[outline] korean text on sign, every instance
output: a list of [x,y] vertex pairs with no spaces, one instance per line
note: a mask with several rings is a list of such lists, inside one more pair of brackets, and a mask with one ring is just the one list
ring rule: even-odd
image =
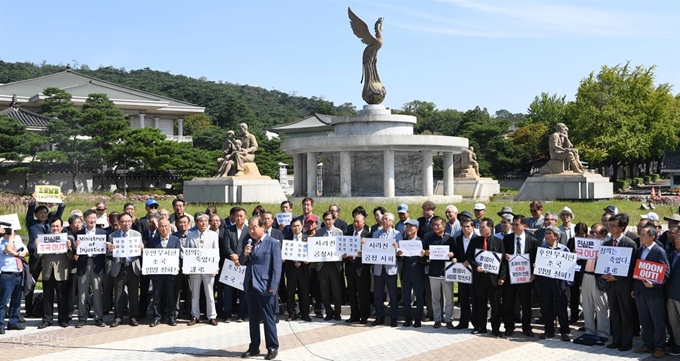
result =
[[142,241],[141,237],[116,237],[112,238],[112,242],[115,248],[113,249],[112,254],[113,257],[137,257],[141,256],[142,252],[140,245]]
[[367,264],[373,264],[396,265],[396,250],[394,246],[395,240],[393,239],[374,239],[366,238],[364,244],[362,244],[362,263]]
[[68,249],[67,240],[68,242],[67,234],[63,233],[58,234],[44,234],[38,235],[37,254],[59,254],[66,253]]
[[452,262],[445,262],[445,282],[457,282],[467,284],[472,284],[472,272],[470,268],[466,267],[461,263],[457,263],[453,264]]
[[628,247],[621,247],[601,246],[598,255],[595,269],[595,273],[600,274],[610,274],[614,276],[627,277],[630,267],[633,249]]
[[346,254],[352,257],[357,257],[358,253],[361,249],[361,241],[360,243],[361,238],[353,236],[337,236],[336,246],[336,250],[337,254],[341,255]]
[[601,240],[597,239],[576,237],[575,240],[575,252],[578,256],[579,259],[597,259],[597,258],[601,244]]
[[510,279],[511,284],[531,283],[531,275],[530,254],[520,254],[518,255],[512,256],[508,262],[509,269]]
[[41,185],[35,185],[35,194],[36,202],[47,203],[63,203],[61,196],[61,190],[59,186]]
[[534,270],[534,275],[541,276],[568,281],[573,281],[576,270],[577,255],[573,253],[568,252],[557,249],[552,249],[540,247],[537,250],[536,260]]
[[475,260],[477,264],[483,268],[486,273],[499,274],[501,262],[502,254],[491,251],[485,251],[481,249],[475,249]]
[[307,261],[308,247],[307,242],[288,240],[284,240],[282,243],[282,259],[286,260],[297,261]]
[[219,253],[219,249],[211,248],[186,248],[182,250],[183,260],[183,267],[182,269],[184,274],[217,274],[219,267],[219,262],[220,258]]
[[225,259],[219,279],[219,282],[243,291],[244,289],[244,283],[246,268],[246,266],[236,266],[234,262],[228,259]]
[[342,257],[336,251],[336,237],[312,237],[308,239],[308,262],[320,262],[341,261]]
[[176,248],[170,248],[166,249],[160,248],[143,249],[142,268],[142,273],[145,275],[177,275],[179,272],[179,258],[180,250]]
[[289,225],[292,221],[293,216],[292,213],[277,213],[276,216],[277,223],[280,225]]
[[420,256],[423,249],[422,241],[418,240],[412,240],[414,241],[406,240],[400,240],[399,243],[399,248],[402,252],[402,256],[409,257]]

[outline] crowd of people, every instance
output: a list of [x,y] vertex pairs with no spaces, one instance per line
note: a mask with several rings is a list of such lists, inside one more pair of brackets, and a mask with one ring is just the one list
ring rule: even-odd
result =
[[[30,234],[25,242],[10,228],[0,229],[0,302],[8,308],[0,307],[0,332],[24,329],[19,311],[22,294],[25,298],[25,315],[43,317],[39,329],[53,326],[54,298],[56,294],[58,326],[82,328],[91,317],[95,326],[105,327],[103,316],[113,312],[112,328],[125,323],[137,327],[146,317],[151,328],[164,321],[173,327],[181,317],[189,327],[203,321],[215,326],[222,323],[250,321],[251,345],[242,357],[259,355],[259,322],[265,323],[266,360],[277,356],[276,315],[283,308],[282,320],[312,322],[312,315],[330,321],[342,321],[341,306],[349,303],[350,315],[343,322],[377,325],[399,326],[399,307],[404,307],[402,327],[422,327],[424,321],[434,321],[433,326],[485,335],[489,317],[493,337],[511,337],[518,327],[526,337],[534,337],[535,324],[544,324],[540,339],[559,337],[571,342],[570,325],[583,319],[583,335],[573,342],[604,345],[624,352],[633,348],[633,336],[641,337],[642,345],[634,352],[680,356],[680,214],[662,219],[654,211],[640,217],[635,232],[627,231],[634,221],[611,205],[604,208],[602,218],[591,223],[574,223],[575,215],[567,206],[559,213],[545,212],[540,201],[530,202],[528,217],[503,206],[497,217],[488,216],[484,203],[475,204],[471,213],[448,204],[443,218],[434,214],[437,205],[428,200],[421,205],[422,216],[412,219],[407,204],[399,204],[395,214],[380,206],[371,211],[376,223],[368,226],[369,211],[358,205],[348,223],[339,218],[340,207],[334,203],[318,217],[314,212],[314,199],[307,197],[302,200],[303,213],[286,224],[278,224],[276,213],[292,213],[293,205],[285,200],[274,213],[257,205],[249,217],[244,207],[232,207],[223,220],[214,205],[194,215],[186,214],[182,198],[172,201],[172,213],[153,200],[145,202],[146,215],[136,218],[134,203],[126,203],[122,212],[109,212],[104,201],[84,212],[73,211],[63,223],[64,203],[52,214],[46,206],[31,202],[25,221]],[[142,275],[142,257],[113,257],[114,238],[139,238],[139,248],[219,248],[221,266],[226,259],[247,267],[243,291],[214,280],[217,274],[183,274],[171,275]],[[539,247],[561,252],[574,252],[578,238],[592,238],[604,246],[633,248],[627,274],[596,274],[596,259],[580,259],[572,281],[531,274],[530,282],[512,284],[508,262],[513,255],[529,254],[532,272]],[[359,255],[342,254],[340,261],[314,262],[281,259],[282,241],[306,242],[315,237],[344,236],[393,240],[398,260],[394,265],[366,264]],[[67,233],[68,247],[63,254],[38,254],[38,235]],[[666,265],[660,282],[632,278],[637,259]],[[76,254],[82,236],[107,235],[106,254]],[[454,295],[454,284],[445,278],[446,268],[459,262],[472,272],[472,284],[459,282]],[[502,255],[498,273],[487,272],[476,257],[476,250],[492,251]],[[423,245],[419,255],[405,254],[399,247],[400,242],[420,240]],[[448,247],[447,259],[430,259],[430,248]],[[42,299],[33,295],[34,282],[42,272]],[[454,296],[461,312],[454,326]],[[533,307],[540,308],[540,319],[532,319]]]

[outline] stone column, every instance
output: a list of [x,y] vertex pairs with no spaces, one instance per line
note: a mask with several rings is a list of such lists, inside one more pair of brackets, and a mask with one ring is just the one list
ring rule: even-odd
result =
[[422,151],[423,159],[423,196],[432,196],[433,192],[433,168],[432,151]]
[[145,115],[144,113],[140,113],[139,116],[139,126],[140,128],[144,128],[145,126]]
[[317,197],[317,158],[318,154],[315,152],[308,152],[307,155],[307,170],[306,168],[307,174],[307,190],[306,192],[308,197]]
[[384,150],[383,153],[383,158],[384,172],[383,176],[384,180],[384,197],[395,197],[395,179],[394,154],[394,150]]
[[351,197],[351,153],[348,151],[344,151],[340,153],[340,190],[341,196],[346,197]]
[[159,119],[160,121],[159,117],[155,116],[157,117],[154,117],[154,127],[155,129],[159,129]]
[[294,154],[294,195],[298,196],[304,194],[304,181],[305,175],[304,171],[305,155],[300,153],[301,154]]
[[178,137],[183,137],[183,118],[179,118],[177,119],[178,127]]
[[443,190],[443,196],[449,196],[453,195],[454,184],[454,180],[453,153],[451,152],[445,152],[443,155],[443,181],[444,185]]

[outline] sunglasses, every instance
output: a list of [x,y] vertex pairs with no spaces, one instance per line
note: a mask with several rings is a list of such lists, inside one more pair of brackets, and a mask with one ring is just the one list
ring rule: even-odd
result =
[[99,212],[106,211],[106,208],[100,209],[101,208],[97,208],[96,211],[101,211]]

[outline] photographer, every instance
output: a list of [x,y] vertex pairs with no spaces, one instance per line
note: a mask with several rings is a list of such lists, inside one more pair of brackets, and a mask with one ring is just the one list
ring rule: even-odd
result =
[[[0,306],[0,334],[4,334],[6,330],[22,330],[26,328],[18,324],[19,316],[19,310],[21,302],[23,271],[24,264],[23,259],[28,253],[19,236],[14,234],[12,228],[4,228],[11,225],[0,222]],[[9,311],[9,323],[7,328],[5,322],[5,305],[10,304]]]

